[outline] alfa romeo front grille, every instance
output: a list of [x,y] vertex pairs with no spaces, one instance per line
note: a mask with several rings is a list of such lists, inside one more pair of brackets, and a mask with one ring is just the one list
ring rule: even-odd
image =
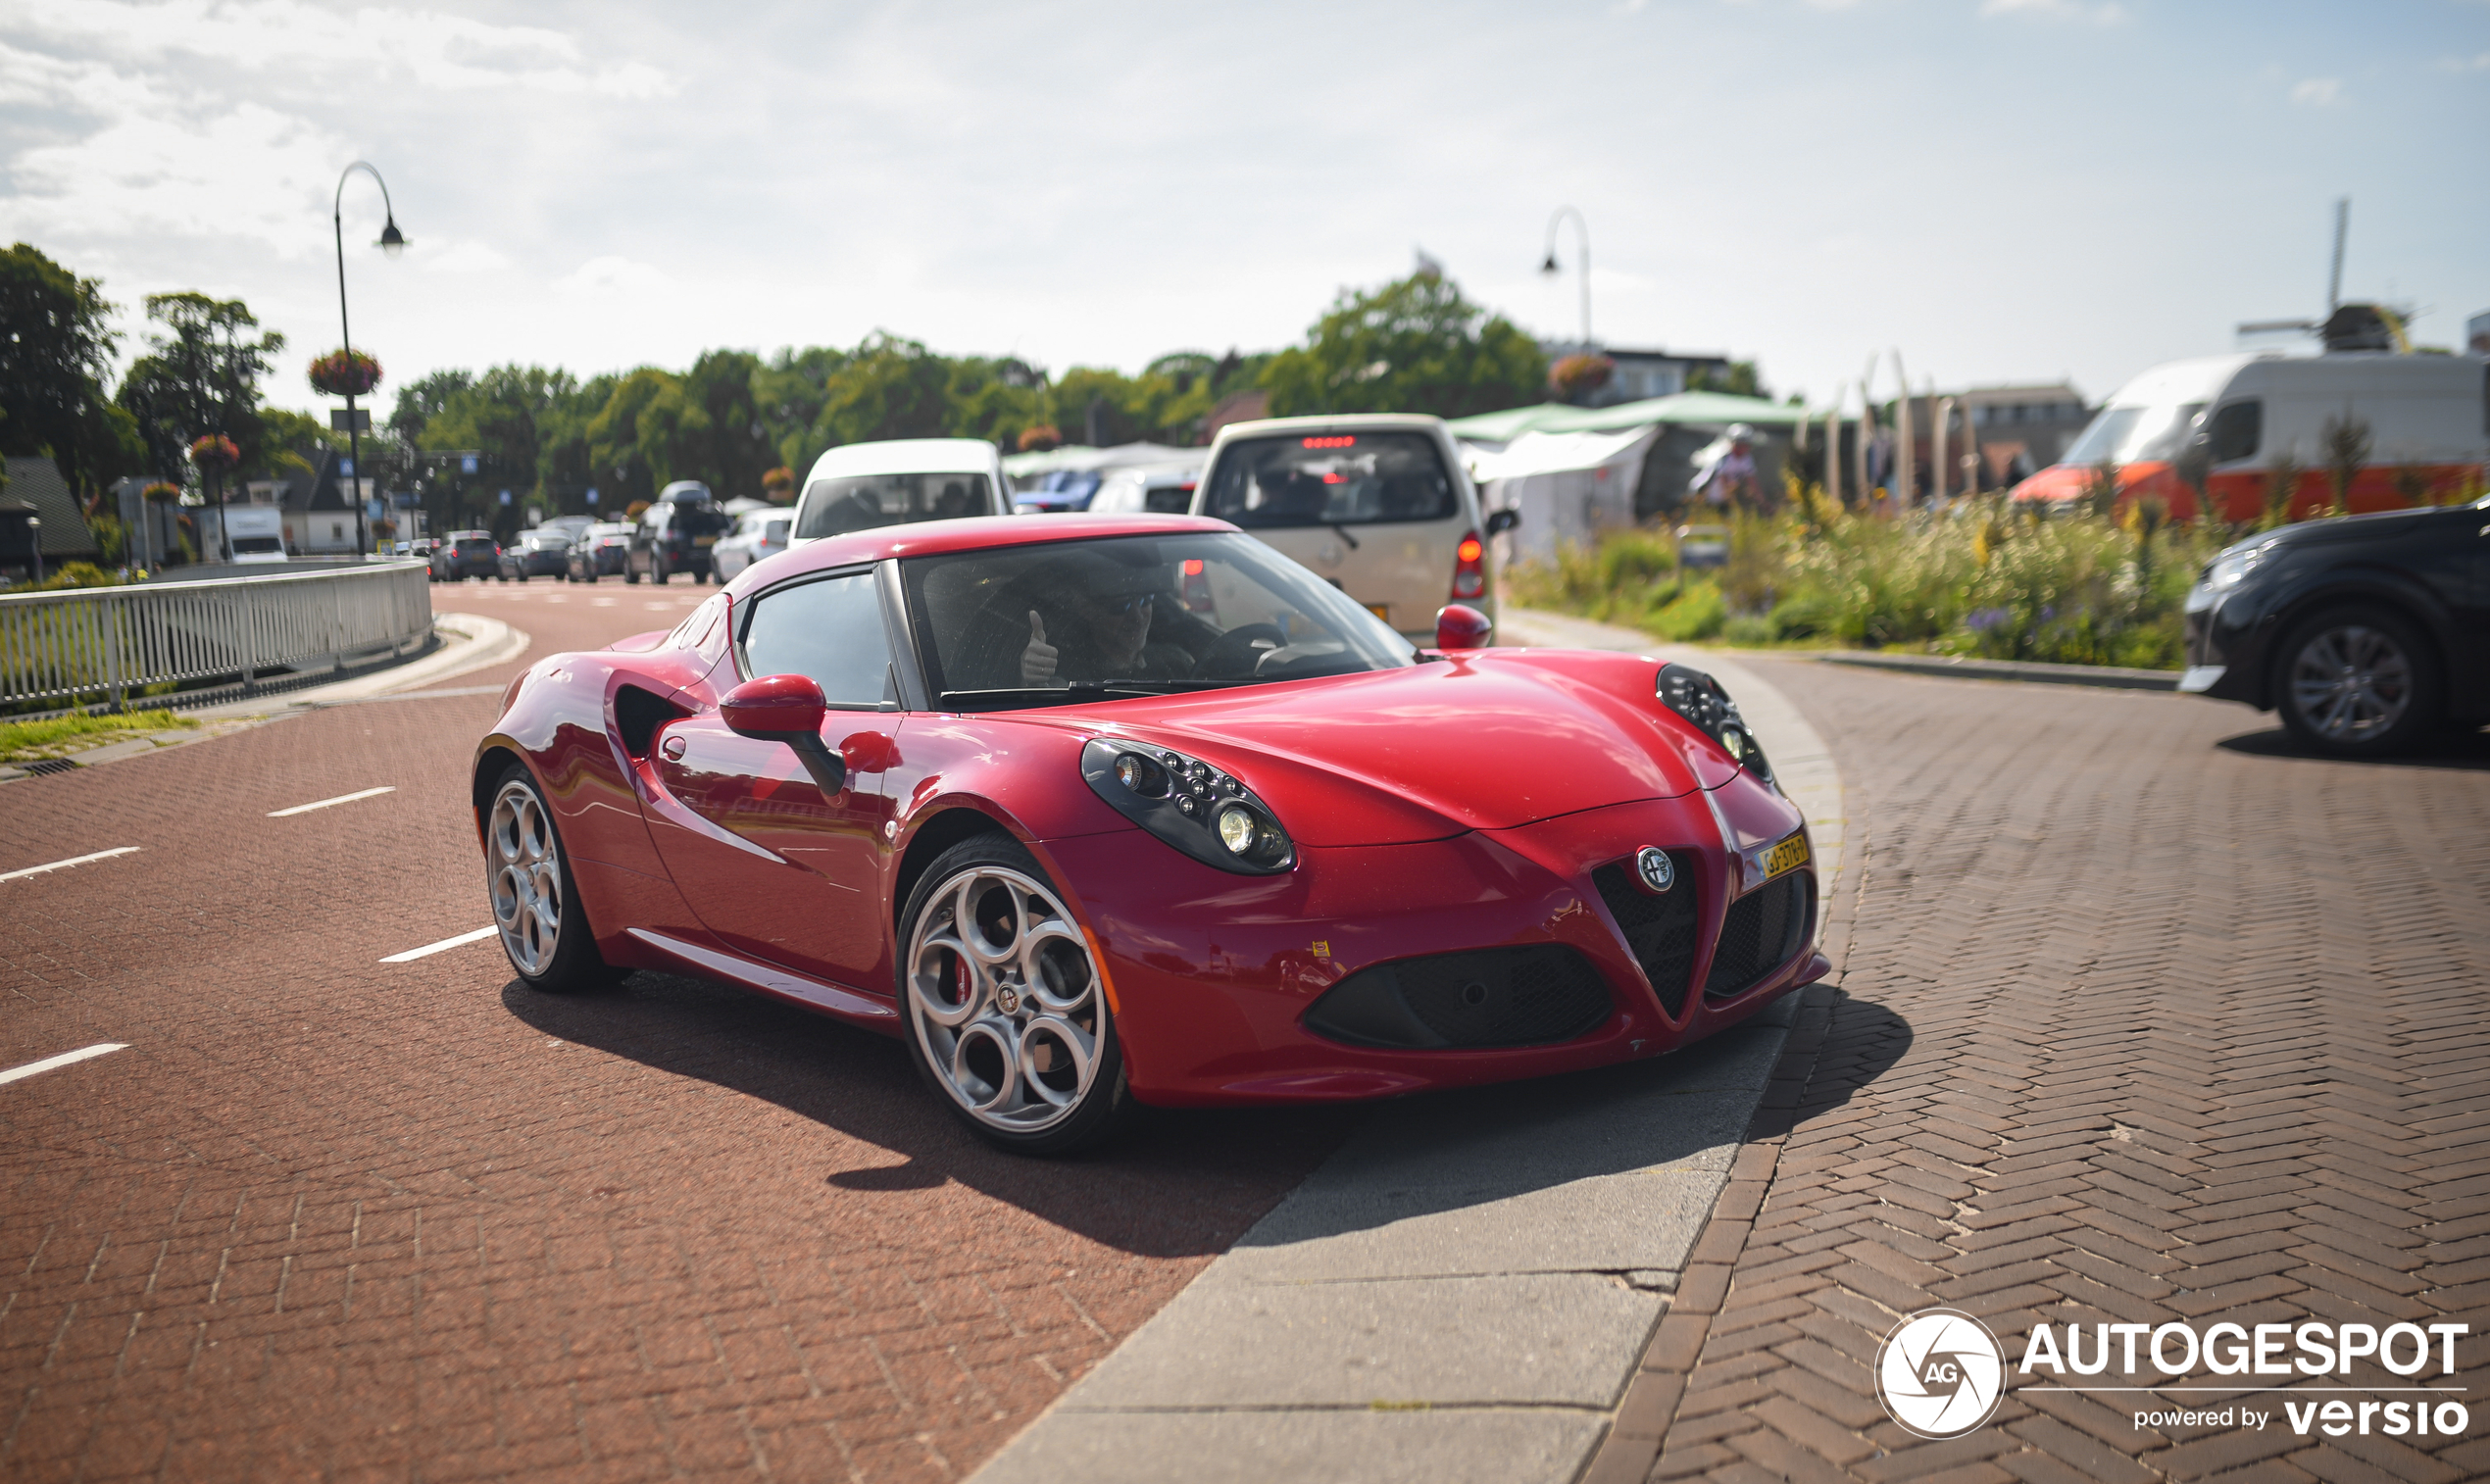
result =
[[1612,864],[1593,870],[1592,881],[1665,1010],[1673,1018],[1683,1013],[1699,937],[1698,889],[1699,858],[1692,853],[1668,853],[1675,871],[1675,886],[1658,897],[1642,890],[1630,875],[1631,863]]
[[1740,994],[1786,963],[1804,943],[1814,904],[1814,879],[1808,871],[1793,870],[1730,904],[1705,986],[1707,997],[1724,999]]
[[1325,992],[1305,1015],[1306,1028],[1325,1038],[1354,1045],[1412,1050],[1507,1048],[1560,1043],[1587,1033],[1607,1020],[1614,1004],[1598,970],[1575,950],[1560,944],[1444,954],[1398,961],[1359,970]]

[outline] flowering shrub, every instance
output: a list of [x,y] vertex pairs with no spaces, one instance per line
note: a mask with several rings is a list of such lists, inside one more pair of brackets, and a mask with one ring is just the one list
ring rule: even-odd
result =
[[1018,437],[1018,449],[1021,452],[1039,452],[1051,450],[1062,445],[1062,436],[1060,430],[1051,424],[1036,424],[1023,429]]
[[311,385],[325,395],[354,397],[368,395],[381,380],[382,369],[376,359],[365,353],[340,350],[324,355],[311,362],[308,372]]
[[160,480],[147,484],[141,491],[142,498],[151,503],[162,505],[176,502],[181,494],[179,485],[167,481]]
[[1580,353],[1560,358],[1550,370],[1551,388],[1562,398],[1567,400],[1596,392],[1610,383],[1616,369],[1613,359],[1597,353]]
[[224,434],[208,434],[195,440],[189,445],[188,454],[191,463],[204,472],[220,472],[233,468],[240,460],[240,451],[234,441]]

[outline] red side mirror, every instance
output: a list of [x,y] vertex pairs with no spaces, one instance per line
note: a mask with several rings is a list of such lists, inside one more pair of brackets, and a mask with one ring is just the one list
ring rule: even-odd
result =
[[742,682],[720,702],[720,717],[735,733],[760,740],[783,742],[795,752],[825,797],[838,794],[845,786],[847,767],[842,758],[827,747],[820,735],[827,711],[819,683],[801,674],[781,674]]
[[1435,648],[1443,651],[1466,650],[1486,647],[1491,641],[1493,621],[1478,610],[1460,604],[1450,604],[1441,609],[1438,616]]
[[751,679],[736,686],[720,703],[721,718],[736,733],[761,740],[791,741],[806,735],[818,739],[827,712],[820,685],[807,675],[781,674]]

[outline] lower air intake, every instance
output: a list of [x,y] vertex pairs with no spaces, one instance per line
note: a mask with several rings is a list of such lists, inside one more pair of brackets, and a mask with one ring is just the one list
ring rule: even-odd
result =
[[1786,963],[1804,945],[1814,903],[1814,878],[1805,871],[1792,871],[1734,901],[1728,908],[1705,987],[1707,997],[1725,1000],[1744,992]]
[[1571,947],[1544,945],[1439,955],[1400,961],[1360,970],[1329,989],[1307,1014],[1304,1024],[1317,1035],[1353,1045],[1409,1050],[1508,1048],[1558,1043],[1588,1033],[1607,1020],[1613,1006],[1603,976]]
[[1672,1018],[1683,1014],[1699,935],[1697,877],[1700,873],[1700,858],[1690,852],[1671,852],[1676,883],[1669,892],[1655,896],[1640,889],[1628,875],[1630,863],[1611,864],[1593,871],[1592,881],[1664,1009]]

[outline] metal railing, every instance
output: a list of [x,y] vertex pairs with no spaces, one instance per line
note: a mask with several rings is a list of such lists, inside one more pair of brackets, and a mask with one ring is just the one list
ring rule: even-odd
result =
[[97,698],[120,710],[130,694],[152,686],[237,678],[247,684],[268,671],[326,664],[342,669],[351,656],[403,653],[423,644],[433,625],[427,569],[422,563],[398,562],[339,570],[0,595],[0,708]]

